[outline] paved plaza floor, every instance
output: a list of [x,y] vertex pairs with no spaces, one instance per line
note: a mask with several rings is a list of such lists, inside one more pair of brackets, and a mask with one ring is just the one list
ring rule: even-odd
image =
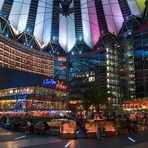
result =
[[63,147],[72,148],[147,148],[148,146],[148,132],[147,128],[144,132],[141,132],[137,134],[131,134],[127,136],[105,137],[103,141],[101,141],[97,139],[83,139],[67,140],[63,140],[58,137],[45,136],[39,135],[25,135],[24,133],[18,132],[7,131],[7,130],[0,128],[0,148],[65,148]]

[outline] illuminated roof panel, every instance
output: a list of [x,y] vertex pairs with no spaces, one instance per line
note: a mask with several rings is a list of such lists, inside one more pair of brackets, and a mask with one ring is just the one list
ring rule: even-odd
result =
[[[95,46],[100,36],[105,34],[105,33],[109,32],[115,35],[118,35],[124,21],[124,20],[128,19],[131,15],[136,15],[134,16],[142,17],[143,11],[144,13],[145,4],[144,4],[146,0],[79,0],[81,1],[73,0],[23,0],[13,1],[13,3],[9,9],[6,7],[9,0],[0,0],[0,11],[1,9],[0,15],[9,20],[11,25],[16,29],[17,34],[22,32],[26,32],[31,35],[35,36],[35,37],[40,43],[43,46],[47,45],[50,41],[60,44],[63,49],[69,53],[74,46],[76,42],[84,42],[90,47]],[[124,7],[126,3],[126,7]]]

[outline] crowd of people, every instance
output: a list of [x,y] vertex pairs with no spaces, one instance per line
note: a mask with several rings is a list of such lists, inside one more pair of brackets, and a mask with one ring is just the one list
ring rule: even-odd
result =
[[[132,112],[128,112],[120,114],[112,113],[99,112],[98,114],[93,112],[90,115],[86,114],[78,113],[80,114],[69,113],[63,117],[69,120],[75,120],[78,128],[80,128],[84,129],[84,125],[85,123],[88,119],[97,120],[101,120],[108,121],[112,122],[116,129],[128,129],[128,133],[138,130],[139,128],[143,128],[148,125],[148,112],[146,111],[136,111]],[[41,121],[40,118],[34,117],[29,114],[29,113],[22,116],[14,116],[4,115],[0,117],[0,120],[3,125],[12,129],[24,128],[25,133],[28,134],[34,134],[32,133],[39,134],[46,134],[46,130],[47,132],[50,128],[47,123],[47,122],[43,117]],[[99,133],[101,133],[101,138],[103,134],[104,124],[100,124],[98,128]],[[55,117],[58,118],[58,116]],[[49,120],[50,116],[48,119]]]
[[84,125],[87,120],[90,119],[97,121],[97,120],[99,121],[104,120],[104,122],[99,122],[101,123],[97,125],[96,136],[98,137],[102,137],[102,139],[104,134],[105,136],[105,132],[104,131],[107,124],[104,123],[111,123],[113,128],[115,128],[117,134],[120,135],[126,135],[133,132],[136,132],[144,130],[144,129],[148,124],[148,112],[146,111],[130,111],[132,112],[127,112],[119,114],[113,113],[109,113],[101,112],[97,114],[92,113],[90,117],[90,115],[88,116],[85,114],[81,114],[81,112],[78,116],[77,115],[75,119],[76,121],[78,126],[84,128]]

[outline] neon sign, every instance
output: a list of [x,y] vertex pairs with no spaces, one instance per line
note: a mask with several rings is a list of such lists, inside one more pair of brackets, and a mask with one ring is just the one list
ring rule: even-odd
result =
[[62,83],[64,82],[57,81],[56,88],[59,89],[66,90],[67,88],[67,86]]
[[48,78],[50,79],[45,79],[43,82],[43,86],[46,87],[51,87],[62,90],[66,90],[67,89],[67,85],[65,85],[63,81],[59,80],[57,80],[57,81],[52,78]]
[[43,86],[56,86],[57,82],[52,78],[48,79],[45,79],[43,82]]

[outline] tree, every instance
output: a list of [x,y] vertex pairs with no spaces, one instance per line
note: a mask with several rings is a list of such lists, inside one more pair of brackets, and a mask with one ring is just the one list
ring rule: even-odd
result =
[[87,108],[91,105],[94,105],[98,111],[99,108],[100,110],[99,106],[107,103],[109,95],[108,94],[106,89],[105,88],[101,88],[95,85],[91,87],[87,89],[86,89],[82,92],[83,100],[83,104],[85,108],[85,109],[89,109]]

